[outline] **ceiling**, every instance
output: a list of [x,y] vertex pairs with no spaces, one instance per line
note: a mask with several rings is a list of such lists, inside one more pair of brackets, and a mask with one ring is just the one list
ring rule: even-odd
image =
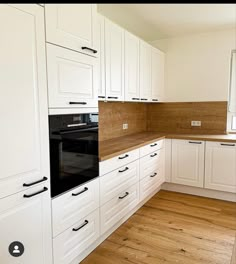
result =
[[231,28],[236,27],[236,4],[98,4],[98,10],[99,12],[136,35],[148,41],[152,41],[165,38],[171,38],[183,35],[200,33]]

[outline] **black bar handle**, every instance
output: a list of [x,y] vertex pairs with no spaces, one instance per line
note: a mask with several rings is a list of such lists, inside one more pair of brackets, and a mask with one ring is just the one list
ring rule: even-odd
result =
[[189,141],[189,143],[194,144],[202,144],[202,142],[197,142]]
[[149,100],[145,98],[141,98],[142,101],[146,101]]
[[43,190],[37,192],[29,195],[24,194],[23,197],[26,198],[30,198],[34,196],[44,192],[48,190],[48,188],[46,187],[44,187]]
[[150,175],[150,177],[154,177],[158,174],[156,173],[152,174],[154,175]]
[[73,228],[72,231],[78,231],[79,230],[88,224],[90,222],[87,220],[85,220],[83,224],[79,227],[77,228]]
[[76,193],[72,193],[72,196],[77,196],[87,191],[88,189],[86,186],[83,190],[75,194]]
[[105,96],[98,96],[98,98],[105,98]]
[[222,146],[235,146],[235,144],[231,144],[221,143]]
[[80,48],[83,50],[86,50],[84,49],[94,52],[92,53],[97,53],[97,50],[84,46]]
[[140,98],[132,98],[132,100],[140,100]]
[[129,155],[127,153],[125,156],[117,158],[119,159],[123,159],[129,157]]
[[47,180],[48,178],[47,177],[43,177],[43,179],[30,183],[26,184],[28,183],[24,183],[23,186],[24,187],[29,187],[42,182]]
[[155,144],[151,144],[150,147],[158,146],[157,145],[157,143],[153,143]]
[[154,155],[150,155],[150,157],[154,157],[158,154],[156,153],[152,154]]
[[118,99],[118,97],[116,97],[108,96],[108,99]]
[[86,102],[69,102],[70,105],[78,104],[85,105],[88,103]]
[[124,172],[130,169],[127,167],[123,170],[119,170],[120,173]]
[[120,196],[119,199],[123,199],[130,194],[128,193],[130,192],[125,192],[125,195],[124,196]]
[[157,102],[159,100],[157,99],[153,99],[151,100]]

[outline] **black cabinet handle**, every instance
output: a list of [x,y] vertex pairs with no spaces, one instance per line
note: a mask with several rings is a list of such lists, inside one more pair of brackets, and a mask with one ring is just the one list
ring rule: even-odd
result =
[[75,194],[76,193],[72,193],[72,196],[77,196],[87,191],[88,189],[86,186],[83,190]]
[[48,178],[47,177],[43,177],[43,179],[30,183],[26,184],[28,183],[24,183],[23,186],[24,187],[29,187],[42,182],[47,180]]
[[123,170],[119,170],[120,173],[123,172],[127,171],[129,168],[127,167]]
[[72,231],[78,231],[79,230],[88,224],[90,222],[87,220],[85,220],[83,224],[79,227],[77,228],[73,228]]
[[154,177],[158,174],[156,173],[152,174],[154,175],[150,175],[150,177]]
[[150,155],[150,157],[154,157],[158,154],[156,153],[152,154],[154,155]]
[[141,100],[138,98],[132,98],[132,100]]
[[152,101],[157,102],[159,100],[157,99],[152,99]]
[[119,199],[123,199],[130,194],[128,193],[130,192],[126,192],[124,196],[120,196]]
[[235,146],[235,144],[231,144],[221,143],[222,146]]
[[98,98],[105,98],[105,96],[98,96]]
[[158,146],[157,145],[157,143],[153,143],[155,144],[151,144],[150,147]]
[[149,100],[145,98],[141,98],[142,101],[146,101]]
[[123,159],[129,157],[129,155],[127,153],[125,156],[117,158],[119,159]]
[[189,143],[194,144],[202,144],[202,142],[197,142],[189,141]]
[[108,99],[118,99],[118,97],[116,97],[108,96]]
[[84,46],[80,48],[83,50],[86,50],[84,49],[94,52],[92,53],[97,53],[97,50],[87,47]]
[[70,105],[78,104],[82,105],[86,105],[88,103],[86,102],[69,102]]
[[43,190],[37,192],[29,195],[24,194],[23,197],[26,198],[30,198],[34,196],[44,192],[48,190],[48,188],[46,187],[44,187]]

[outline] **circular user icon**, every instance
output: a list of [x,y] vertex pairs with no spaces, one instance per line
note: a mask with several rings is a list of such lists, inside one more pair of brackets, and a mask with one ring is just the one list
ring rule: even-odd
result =
[[9,250],[8,248],[10,254],[14,257],[18,257],[22,255],[24,252],[24,246],[21,242],[17,241],[12,242],[9,246]]

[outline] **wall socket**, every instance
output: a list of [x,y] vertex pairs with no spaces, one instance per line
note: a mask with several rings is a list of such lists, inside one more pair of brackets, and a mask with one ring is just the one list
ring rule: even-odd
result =
[[126,129],[128,129],[128,124],[123,124],[123,130]]
[[197,127],[201,126],[201,121],[191,121],[191,126],[199,126]]

